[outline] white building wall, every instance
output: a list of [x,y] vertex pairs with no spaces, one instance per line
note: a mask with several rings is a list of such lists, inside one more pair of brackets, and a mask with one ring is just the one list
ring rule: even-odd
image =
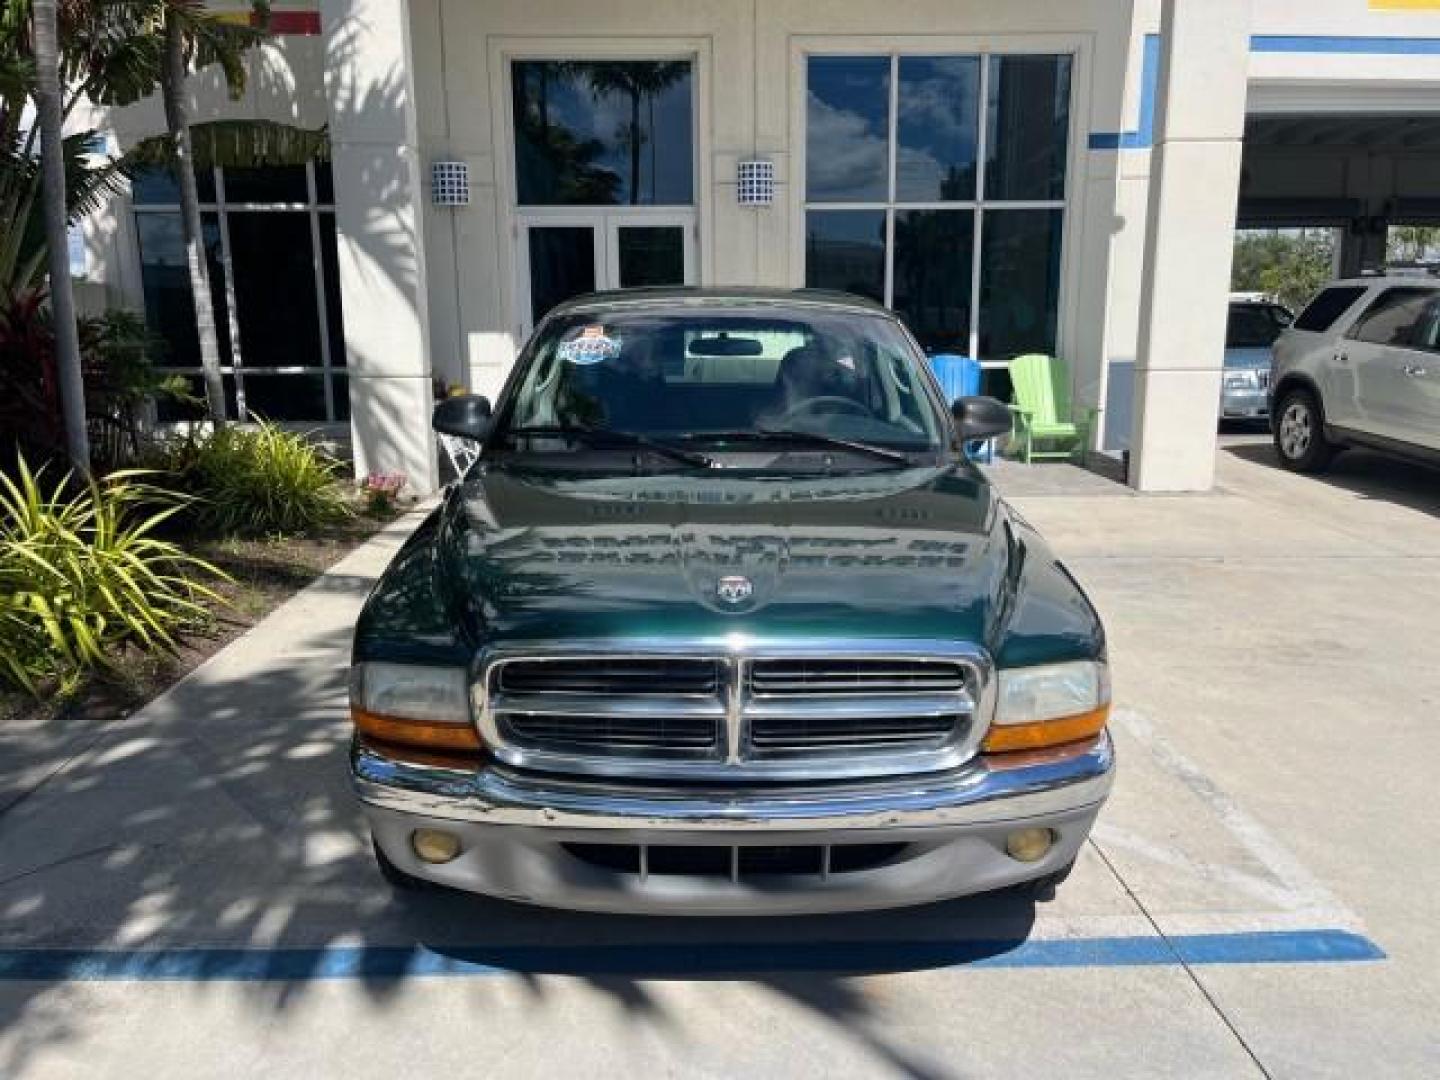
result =
[[[516,289],[507,62],[513,56],[697,56],[697,268],[701,283],[802,284],[803,51],[811,46],[939,51],[1003,48],[1064,49],[1077,55],[1059,350],[1071,361],[1081,405],[1098,404],[1117,414],[1101,421],[1105,446],[1118,450],[1128,443],[1130,380],[1138,343],[1151,154],[1141,116],[1156,103],[1144,66],[1147,38],[1159,31],[1160,0],[1083,0],[1058,6],[1049,0],[765,0],[687,0],[686,4],[642,0],[389,0],[409,11],[408,78],[413,83],[417,190],[410,201],[418,216],[430,370],[491,395],[499,390],[515,352],[521,323]],[[1400,111],[1440,108],[1440,51],[1389,51],[1369,38],[1440,40],[1440,11],[1388,11],[1357,0],[1254,0],[1249,89],[1250,109],[1343,108]],[[379,76],[373,56],[338,55],[334,38],[285,36],[269,42],[253,57],[251,85],[240,102],[230,102],[213,71],[194,80],[197,117],[257,117],[314,126],[329,119],[323,72],[353,67],[357,88]],[[125,205],[90,225],[93,275],[114,299],[138,305],[140,293],[131,215]],[[780,191],[775,206],[755,212],[734,204],[735,161],[753,154],[775,160]],[[460,159],[470,164],[472,205],[463,209],[433,208],[423,187],[431,161]],[[159,102],[148,102],[107,117],[120,149],[163,128]],[[1420,166],[1406,185],[1433,183]],[[1270,40],[1289,37],[1314,39],[1310,47]]]
[[[1044,0],[915,0],[883,6],[864,0],[702,0],[678,5],[639,0],[535,2],[531,0],[412,0],[423,157],[464,159],[471,168],[472,206],[430,211],[426,216],[436,368],[484,393],[497,393],[514,355],[523,319],[516,293],[513,178],[509,142],[508,61],[523,56],[563,58],[694,54],[697,58],[697,177],[699,281],[703,284],[803,285],[803,57],[806,51],[964,52],[985,49],[1076,53],[1070,179],[1059,336],[1061,349],[1075,368],[1079,400],[1088,405],[1100,402],[1106,301],[1106,256],[1115,227],[1140,227],[1144,215],[1125,224],[1114,217],[1117,154],[1087,149],[1090,131],[1118,129],[1132,37],[1129,4],[1100,0],[1055,5]],[[760,211],[736,206],[735,162],[752,154],[771,158],[777,167],[776,204]]]

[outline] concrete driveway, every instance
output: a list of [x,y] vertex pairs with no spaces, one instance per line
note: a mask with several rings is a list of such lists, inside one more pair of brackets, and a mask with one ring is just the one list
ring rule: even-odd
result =
[[1434,854],[1440,637],[1440,475],[1356,453],[1318,480],[1279,472],[1262,438],[1230,437],[1220,451],[1220,486],[1209,496],[1141,499],[1092,473],[998,465],[996,481],[1062,552],[1104,613],[1112,638],[1121,772],[1114,796],[1072,879],[1048,902],[985,898],[875,915],[761,921],[641,919],[558,914],[457,895],[395,899],[376,877],[345,777],[344,667],[353,612],[405,531],[393,528],[149,707],[111,728],[0,732],[0,1077],[545,1075],[1252,1076],[1435,1076],[1440,1065],[1440,862]]

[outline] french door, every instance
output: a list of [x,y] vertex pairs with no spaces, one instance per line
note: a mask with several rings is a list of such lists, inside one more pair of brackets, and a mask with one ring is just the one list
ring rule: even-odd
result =
[[518,329],[523,340],[550,309],[573,296],[607,289],[695,284],[695,217],[692,209],[585,209],[523,210],[517,213]]

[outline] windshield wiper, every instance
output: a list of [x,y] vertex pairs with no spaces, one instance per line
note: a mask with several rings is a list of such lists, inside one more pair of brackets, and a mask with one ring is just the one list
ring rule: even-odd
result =
[[714,439],[761,442],[792,441],[817,446],[865,454],[894,463],[909,466],[912,462],[910,456],[906,453],[866,442],[851,440],[809,431],[758,427],[753,429],[730,431],[707,431],[690,433],[681,437],[687,440]]
[[637,433],[614,429],[592,427],[581,425],[542,425],[507,428],[505,435],[570,437],[598,446],[605,445],[634,447],[644,449],[691,466],[709,468],[714,466],[714,460],[707,455],[670,446]]

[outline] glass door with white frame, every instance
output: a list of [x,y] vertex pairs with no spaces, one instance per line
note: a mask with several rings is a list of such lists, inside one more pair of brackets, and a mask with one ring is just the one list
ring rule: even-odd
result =
[[610,212],[521,214],[518,223],[521,331],[524,336],[556,305],[579,294],[610,289],[694,284],[695,280],[694,218],[693,211],[656,213],[629,210]]
[[627,288],[692,284],[694,280],[693,254],[694,214],[661,214],[617,213],[607,215],[607,281],[609,287]]

